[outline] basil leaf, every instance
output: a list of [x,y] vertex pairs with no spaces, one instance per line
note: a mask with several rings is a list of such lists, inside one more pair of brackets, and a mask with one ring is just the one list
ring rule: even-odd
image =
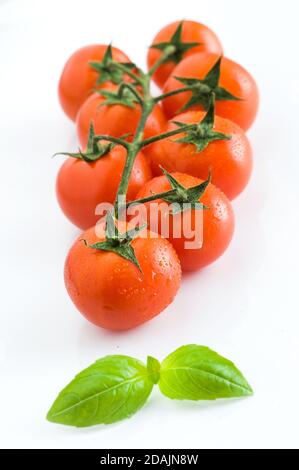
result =
[[229,398],[247,396],[252,395],[252,389],[243,376],[233,363],[211,350],[207,347],[195,345],[186,345],[178,349],[169,355],[161,364],[159,386],[162,393],[169,398],[183,400],[213,400],[221,398]]
[[151,375],[151,379],[155,385],[156,384],[157,384],[159,380],[160,376],[159,371],[160,373],[160,362],[155,358],[151,356],[148,356],[147,361],[147,369],[150,375]]
[[153,384],[150,374],[144,364],[136,359],[127,356],[113,355],[100,359],[77,375],[59,394],[47,415],[47,419],[52,422],[80,427],[112,423],[129,417],[135,413],[144,405],[152,390]]

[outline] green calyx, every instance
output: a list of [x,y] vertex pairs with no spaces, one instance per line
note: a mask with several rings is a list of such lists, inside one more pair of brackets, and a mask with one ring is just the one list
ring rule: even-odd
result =
[[171,212],[173,216],[174,215],[191,209],[199,210],[208,209],[208,207],[199,202],[198,202],[204,193],[211,180],[211,174],[209,173],[208,179],[202,183],[194,187],[186,188],[182,185],[169,173],[161,167],[161,169],[168,180],[170,184],[174,194],[169,193],[163,197],[163,200],[173,205]]
[[87,247],[97,250],[105,251],[109,251],[115,253],[131,262],[141,271],[141,268],[137,259],[133,248],[131,245],[132,240],[137,237],[139,233],[145,229],[147,225],[146,223],[136,228],[130,230],[124,233],[120,233],[115,223],[115,220],[110,211],[109,213],[108,211],[106,219],[106,228],[105,232],[106,240],[102,242],[98,242],[94,244],[89,245],[86,240],[82,240]]
[[112,91],[101,89],[96,91],[106,99],[98,106],[100,107],[106,105],[121,105],[126,106],[133,109],[138,101],[142,105],[142,99],[138,92],[133,85],[123,82],[122,82],[119,87],[117,91]]
[[201,45],[201,43],[195,42],[182,42],[182,32],[183,22],[181,22],[174,33],[170,40],[171,41],[153,44],[149,47],[160,50],[162,52],[167,53],[165,59],[162,63],[171,62],[178,63],[182,60],[185,53],[186,52],[193,47]]
[[211,174],[209,173],[208,179],[202,183],[194,187],[186,188],[177,181],[174,176],[169,173],[163,168],[160,166],[162,171],[168,180],[171,186],[171,190],[161,193],[151,195],[151,196],[133,201],[127,204],[127,207],[134,205],[142,204],[160,199],[171,204],[171,209],[170,214],[175,215],[191,209],[198,210],[204,210],[210,208],[199,202],[200,199],[204,193],[211,180]]
[[[203,120],[195,127],[185,132],[185,136],[175,140],[174,142],[182,143],[191,144],[195,145],[197,152],[202,152],[211,142],[219,140],[230,140],[232,136],[219,132],[213,130],[215,118],[215,96],[213,92],[212,94],[210,104],[208,111]],[[177,126],[183,128],[187,126],[184,123],[173,121]]]
[[186,86],[187,86],[192,93],[192,95],[188,102],[178,111],[182,112],[188,109],[192,106],[200,104],[204,107],[205,110],[208,110],[210,105],[211,99],[214,93],[216,100],[233,101],[240,101],[241,99],[235,96],[228,91],[224,88],[219,86],[220,74],[221,65],[222,57],[220,57],[212,68],[205,77],[204,79],[189,78],[179,77],[174,78]]
[[[123,79],[124,71],[117,67],[118,62],[114,61],[112,57],[112,48],[111,43],[107,48],[102,61],[92,61],[89,63],[90,67],[94,69],[99,75],[95,85],[100,85],[108,81],[110,81],[115,84],[120,84]],[[128,63],[121,63],[124,68],[130,69],[134,68],[134,64]]]
[[97,137],[94,132],[94,127],[91,121],[89,132],[88,142],[87,145],[86,152],[83,152],[80,148],[77,153],[65,152],[59,152],[53,155],[63,155],[82,160],[88,163],[92,163],[98,160],[103,157],[112,150],[115,144],[111,142],[103,144],[100,143]]

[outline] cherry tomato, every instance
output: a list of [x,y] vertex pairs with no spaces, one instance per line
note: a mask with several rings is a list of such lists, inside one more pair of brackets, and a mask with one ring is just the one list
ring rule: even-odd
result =
[[[90,62],[99,62],[103,60],[107,47],[106,45],[92,45],[81,48],[71,55],[65,65],[60,78],[58,90],[60,103],[65,113],[70,119],[75,120],[79,109],[88,96],[92,93],[96,85],[99,73],[90,66]],[[128,57],[120,50],[118,48],[112,47],[112,56],[115,61],[122,62],[129,62]]]
[[[220,100],[216,100],[216,114],[222,117],[229,119],[237,124],[245,130],[249,129],[255,119],[258,110],[259,100],[259,95],[257,86],[252,76],[240,65],[224,57],[221,62],[220,77],[219,86],[223,88],[239,99],[238,101]],[[216,54],[208,53],[199,53],[186,58],[173,70],[172,75],[165,84],[163,92],[167,93],[185,86],[176,79],[175,77],[204,79],[208,73],[213,67],[220,57]],[[172,118],[174,115],[179,113],[182,108],[189,100],[192,94],[188,91],[169,97],[163,101],[163,108],[168,118]],[[202,104],[198,104],[189,109],[203,109]]]
[[132,328],[145,322],[156,316],[172,302],[180,286],[181,274],[180,264],[175,250],[169,242],[161,237],[156,238],[146,230],[146,234],[133,240],[132,247],[141,268],[141,272],[134,264],[115,253],[96,250],[85,246],[81,239],[85,239],[90,245],[106,239],[104,235],[97,237],[94,228],[91,228],[80,236],[69,251],[65,265],[65,282],[67,290],[73,302],[81,313],[91,322],[98,326],[112,330],[124,330]]
[[[120,104],[106,105],[100,106],[102,102],[106,99],[98,93],[94,93],[85,101],[80,110],[77,117],[77,132],[79,140],[82,146],[86,145],[89,133],[90,123],[93,122],[96,134],[107,134],[116,137],[120,137],[128,133],[134,134],[138,125],[141,115],[141,110],[140,105],[136,103],[133,108]],[[154,135],[161,133],[167,122],[165,115],[160,105],[156,105],[147,120],[144,131],[144,138],[148,138]]]
[[[183,271],[193,271],[198,270],[208,265],[213,262],[222,255],[227,248],[232,238],[234,229],[234,216],[231,204],[227,198],[220,190],[210,183],[200,199],[201,203],[209,208],[202,211],[202,238],[197,232],[198,238],[198,243],[195,237],[189,237],[180,232],[177,232],[177,228],[187,226],[187,217],[190,217],[190,229],[195,232],[199,227],[197,215],[198,210],[190,209],[184,212],[173,215],[171,215],[170,210],[161,210],[157,213],[159,217],[153,216],[153,204],[162,205],[166,202],[161,200],[146,203],[147,218],[147,222],[150,229],[159,233],[162,231],[164,220],[169,218],[169,234],[167,238],[174,247],[179,257]],[[156,177],[145,184],[136,196],[136,200],[147,197],[170,190],[171,187],[166,175]],[[195,187],[203,181],[187,174],[177,173],[172,173],[178,182],[187,188]],[[194,241],[192,248],[188,247],[185,243]]]
[[[198,52],[211,52],[220,55],[223,53],[222,45],[213,31],[203,24],[194,21],[186,20],[182,22],[182,30],[181,41],[184,43],[190,43],[195,42],[200,43],[200,45],[192,47],[183,53],[181,58],[188,57]],[[172,60],[160,66],[154,74],[153,78],[156,84],[161,88],[162,88],[165,82],[172,72],[178,62]],[[169,42],[180,24],[179,20],[164,27],[154,38],[153,43],[154,44]],[[154,48],[150,48],[147,55],[148,70],[156,63],[156,61],[160,58],[162,51]]]
[[[196,146],[190,143],[181,143],[176,141],[184,136],[184,134],[180,134],[176,136],[156,143],[151,145],[150,153],[153,172],[156,176],[162,173],[160,166],[170,172],[176,171],[204,179],[208,178],[209,170],[212,174],[212,182],[225,193],[228,198],[232,200],[243,191],[249,180],[252,169],[252,151],[248,138],[242,129],[232,121],[216,116],[214,124],[213,131],[229,136],[231,140],[219,140],[211,141],[206,148],[201,151],[197,151]],[[204,118],[206,113],[199,111],[190,111],[177,116],[174,120],[186,124],[200,123]],[[170,120],[164,132],[175,130],[177,126]]]
[[[96,161],[91,163],[70,157],[62,165],[58,173],[56,184],[56,193],[61,209],[69,220],[81,229],[86,229],[96,224],[100,216],[95,214],[96,206],[100,203],[113,203],[116,196],[117,191],[126,159],[126,150],[120,146],[116,146],[107,154]],[[129,182],[127,197],[128,201],[133,199],[136,194],[151,177],[151,170],[148,162],[145,156],[140,152],[136,158]]]

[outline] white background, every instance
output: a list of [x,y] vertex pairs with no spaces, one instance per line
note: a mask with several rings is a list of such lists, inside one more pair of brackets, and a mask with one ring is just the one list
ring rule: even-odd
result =
[[[195,0],[133,1],[114,0],[110,2],[65,0],[37,1],[0,1],[0,201],[1,207],[0,258],[1,274],[0,381],[0,446],[15,448],[55,447],[114,448],[181,448],[298,447],[299,334],[298,270],[298,177],[299,167],[298,138],[299,74],[298,47],[299,39],[297,1]],[[64,217],[57,206],[54,189],[55,177],[61,162],[60,158],[50,159],[54,151],[75,149],[77,145],[74,126],[63,114],[57,101],[57,82],[64,62],[75,49],[86,44],[113,42],[141,66],[145,65],[146,49],[155,34],[165,23],[184,18],[197,20],[210,26],[221,38],[227,56],[243,64],[255,76],[261,90],[261,106],[258,118],[249,134],[254,149],[255,167],[253,177],[247,189],[234,203],[237,225],[234,239],[228,251],[217,263],[197,274],[186,276],[176,301],[160,316],[142,327],[125,333],[112,333],[98,329],[85,321],[70,302],[63,284],[63,265],[67,251],[78,232]],[[100,426],[83,430],[48,423],[45,419],[46,412],[59,391],[79,371],[101,356],[114,353],[129,354],[144,360],[149,353],[160,359],[179,346],[188,342],[207,345],[236,362],[255,390],[254,398],[207,404],[170,401],[154,392],[145,408],[129,420],[108,427]]]

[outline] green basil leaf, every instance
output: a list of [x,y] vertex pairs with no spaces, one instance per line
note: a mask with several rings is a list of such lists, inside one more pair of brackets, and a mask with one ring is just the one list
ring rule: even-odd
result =
[[155,358],[151,356],[148,356],[147,359],[147,369],[151,377],[151,379],[154,384],[158,383],[160,376],[160,362]]
[[102,424],[109,424],[129,417],[138,411],[146,402],[153,388],[153,382],[145,365],[136,359],[126,356],[114,355],[100,359],[77,375],[72,382],[61,391],[48,413],[47,419],[52,422],[80,427]]
[[186,345],[178,349],[169,355],[161,364],[159,386],[162,393],[169,398],[183,400],[213,400],[221,398],[227,398],[240,397],[252,395],[252,389],[241,373],[232,362],[219,355],[207,347],[195,345]]

